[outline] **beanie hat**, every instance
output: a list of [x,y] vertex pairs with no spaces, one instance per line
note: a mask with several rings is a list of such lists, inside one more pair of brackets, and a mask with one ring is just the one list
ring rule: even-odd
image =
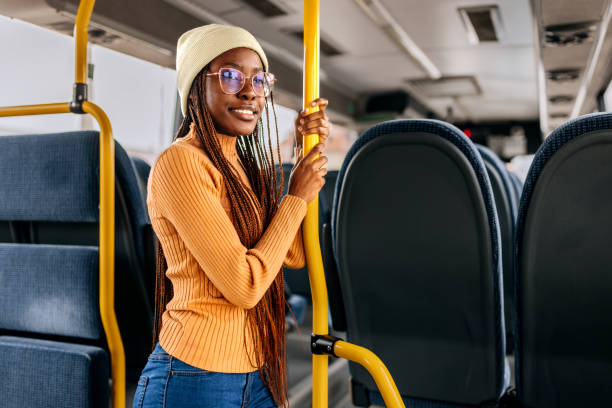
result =
[[195,28],[182,34],[177,43],[176,63],[177,75],[177,85],[181,103],[181,111],[186,117],[188,96],[193,82],[198,73],[208,64],[218,56],[231,49],[241,47],[248,48],[256,52],[261,59],[264,66],[264,70],[268,71],[268,62],[264,52],[257,40],[247,31],[240,27],[210,24]]

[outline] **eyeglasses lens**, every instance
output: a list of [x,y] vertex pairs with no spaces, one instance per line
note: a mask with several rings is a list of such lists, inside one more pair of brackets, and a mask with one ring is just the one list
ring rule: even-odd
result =
[[242,88],[244,84],[244,74],[240,71],[235,69],[229,68],[223,68],[219,70],[220,81],[224,92],[231,94],[239,92]]
[[[219,71],[219,76],[222,88],[225,93],[232,94],[240,92],[244,85],[245,77],[241,71],[233,68],[221,68]],[[265,72],[261,72],[254,75],[251,80],[253,89],[256,95],[266,97],[270,95],[273,86],[274,78],[273,74]]]
[[267,96],[271,93],[273,78],[272,80],[271,74],[267,73],[257,73],[253,78],[253,88],[255,93],[260,96]]

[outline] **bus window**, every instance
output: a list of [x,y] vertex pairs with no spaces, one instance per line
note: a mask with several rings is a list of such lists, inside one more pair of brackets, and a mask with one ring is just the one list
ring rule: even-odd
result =
[[[115,139],[131,154],[136,154],[151,161],[171,143],[173,135],[173,119],[176,100],[176,71],[95,45],[90,45],[90,63],[94,70],[90,74],[89,99],[105,109],[111,121]],[[17,41],[5,41],[0,44],[0,53],[9,64],[3,64],[3,74],[0,78],[0,105],[18,105],[71,99],[70,91],[74,73],[73,59],[74,49],[73,38],[17,20],[10,19],[0,16],[0,37],[5,38],[15,38]],[[0,125],[0,135],[41,133],[77,130],[97,129],[97,125],[89,115],[49,115],[5,118]],[[23,52],[25,48],[36,52]]]

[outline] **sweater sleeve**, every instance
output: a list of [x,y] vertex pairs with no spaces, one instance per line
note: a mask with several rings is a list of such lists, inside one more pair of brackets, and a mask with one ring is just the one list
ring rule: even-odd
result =
[[305,252],[303,242],[302,228],[301,225],[292,243],[286,256],[284,261],[284,265],[290,268],[297,269],[301,268],[305,266]]
[[285,196],[274,217],[254,247],[249,249],[242,244],[236,231],[219,200],[217,183],[215,183],[214,168],[202,155],[186,147],[174,146],[166,151],[158,160],[152,175],[151,190],[152,204],[159,215],[166,218],[176,228],[177,232],[206,275],[227,300],[237,306],[247,309],[254,307],[263,296],[279,271],[287,253],[295,238],[306,211],[306,202],[300,198],[293,196]]

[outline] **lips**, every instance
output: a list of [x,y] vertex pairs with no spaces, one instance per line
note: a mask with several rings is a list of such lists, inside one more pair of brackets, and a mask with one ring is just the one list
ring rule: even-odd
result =
[[255,107],[250,105],[243,105],[245,106],[234,107],[230,107],[229,110],[234,116],[242,120],[250,121],[256,118],[257,111]]

